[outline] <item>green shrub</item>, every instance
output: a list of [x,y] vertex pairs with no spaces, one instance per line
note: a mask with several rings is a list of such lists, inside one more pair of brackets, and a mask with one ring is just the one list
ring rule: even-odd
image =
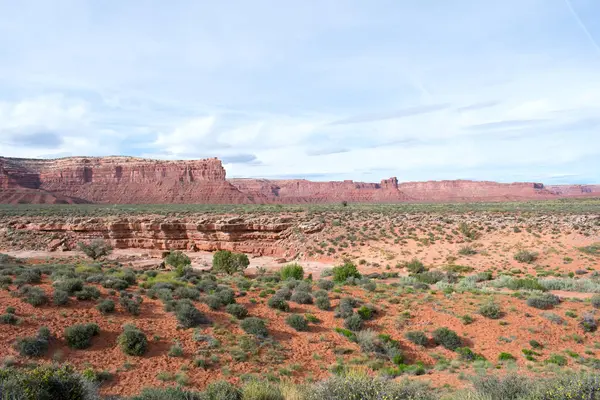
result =
[[540,284],[538,280],[534,278],[517,278],[515,279],[510,279],[508,282],[507,287],[512,290],[529,290],[546,291],[546,288]]
[[538,253],[529,251],[527,250],[521,250],[515,254],[514,257],[515,260],[523,263],[527,263],[529,264],[535,261],[538,257]]
[[333,281],[337,283],[344,283],[350,278],[355,278],[359,279],[361,276],[357,269],[356,265],[351,262],[345,262],[343,265],[334,267],[332,270],[333,277]]
[[328,311],[331,307],[330,301],[328,297],[324,297],[320,296],[322,297],[317,297],[315,303],[317,307],[321,310]]
[[364,305],[357,309],[357,314],[364,320],[368,320],[372,319],[376,311],[375,307],[371,305]]
[[221,287],[219,291],[215,294],[220,300],[223,305],[226,305],[235,303],[235,293],[232,289],[228,288],[225,288]]
[[176,276],[181,277],[185,275],[186,271],[191,265],[191,261],[189,257],[184,253],[180,251],[173,251],[168,254],[164,259],[165,264],[170,266],[174,268]]
[[119,336],[117,340],[119,345],[124,353],[128,355],[136,356],[140,356],[146,353],[148,345],[147,337],[143,332],[133,325],[128,324],[124,326],[123,332]]
[[251,380],[245,384],[242,388],[242,396],[241,396],[243,400],[286,400],[278,386],[269,382],[258,381],[256,380]]
[[187,299],[182,299],[177,302],[175,306],[175,314],[177,319],[180,326],[186,329],[198,326],[202,324],[206,324],[210,323],[207,317],[197,309],[191,301]]
[[87,323],[85,324],[78,324],[67,327],[64,331],[64,336],[66,340],[68,346],[75,349],[85,349],[91,347],[91,340],[93,336],[97,336],[99,334],[100,330],[98,325],[93,323]]
[[267,302],[267,305],[271,308],[286,312],[290,309],[289,305],[285,300],[284,298],[279,296],[276,294],[270,298]]
[[138,296],[134,298],[130,298],[128,293],[122,293],[122,298],[121,296],[119,300],[119,304],[124,308],[126,312],[136,316],[140,314],[141,310],[141,304],[143,300],[142,297]]
[[53,365],[43,365],[28,369],[4,369],[0,370],[0,394],[2,399],[11,400],[47,400],[54,399],[77,400],[97,400],[99,397],[95,386],[75,372],[72,366],[65,365],[61,366]]
[[445,327],[443,327],[435,330],[432,334],[433,339],[436,344],[441,345],[446,348],[450,350],[454,350],[459,347],[461,347],[462,342],[459,336],[453,331]]
[[115,308],[115,304],[113,300],[107,299],[101,301],[96,305],[96,309],[102,313],[103,314],[108,314],[114,312]]
[[55,289],[53,295],[53,304],[58,306],[65,305],[68,303],[69,299],[69,293],[65,291],[61,290]]
[[460,247],[458,251],[458,254],[468,256],[477,254],[477,250],[474,247],[467,245]]
[[527,299],[527,305],[536,308],[545,310],[551,309],[556,305],[560,303],[559,297],[549,293],[545,293],[541,294],[536,294],[532,296]]
[[88,300],[95,300],[99,298],[100,298],[100,292],[96,287],[90,286],[83,286],[81,290],[74,293],[75,297],[79,300],[85,301]]
[[424,332],[420,331],[408,331],[404,336],[406,339],[413,343],[417,345],[423,346],[427,346],[429,340]]
[[586,332],[595,332],[597,329],[597,322],[593,314],[585,314],[579,324],[582,329]]
[[344,319],[344,324],[345,328],[355,332],[361,330],[363,326],[363,320],[359,315],[355,314],[354,314]]
[[560,366],[564,366],[567,365],[567,361],[566,357],[556,354],[552,354],[546,361],[546,363],[555,364]]
[[203,393],[187,391],[179,387],[172,387],[163,389],[153,388],[144,388],[139,395],[130,398],[130,400],[207,400],[207,397]]
[[254,317],[250,317],[243,320],[240,324],[241,328],[247,333],[260,337],[268,337],[268,331],[265,324],[264,320]]
[[168,356],[173,357],[182,357],[184,354],[184,350],[180,343],[174,343],[170,348],[168,354]]
[[427,271],[427,269],[421,261],[415,258],[409,262],[404,263],[403,266],[409,273],[414,274],[418,274]]
[[298,331],[307,331],[308,329],[308,322],[305,318],[304,316],[297,314],[290,314],[286,319],[286,324]]
[[230,304],[226,306],[226,311],[230,314],[234,316],[238,319],[243,319],[248,316],[248,311],[243,305],[237,304]]
[[20,321],[20,319],[13,314],[9,313],[1,315],[0,316],[0,324],[15,325],[17,325]]
[[182,299],[199,300],[200,296],[200,292],[196,289],[191,287],[181,286],[176,289],[173,293],[173,295],[177,298]]
[[313,300],[312,296],[308,293],[304,291],[301,291],[295,290],[292,295],[290,299],[290,300],[299,304],[312,304]]
[[470,348],[466,347],[460,347],[455,350],[456,352],[462,360],[469,361],[486,360],[484,359],[486,358],[481,355],[474,353]]
[[600,309],[600,294],[596,294],[592,296],[591,301],[592,306],[597,309]]
[[15,282],[17,285],[30,284],[36,284],[41,283],[42,275],[41,271],[38,269],[27,269],[20,271],[17,276]]
[[221,298],[216,295],[211,295],[204,297],[203,301],[208,305],[210,309],[214,310],[218,310],[223,304]]
[[231,251],[223,250],[216,251],[213,256],[212,271],[218,273],[222,273],[233,274],[237,272],[242,272],[249,264],[249,260],[246,254],[238,253],[232,253]]
[[242,395],[241,391],[232,384],[228,382],[224,381],[218,381],[209,384],[205,391],[206,397],[210,400],[242,400]]
[[515,360],[515,358],[512,354],[505,352],[501,352],[498,357],[498,360],[501,361],[511,361]]
[[107,242],[102,239],[94,239],[88,244],[82,242],[78,243],[79,250],[94,260],[104,257],[108,256],[112,251],[112,246]]
[[481,305],[479,309],[479,313],[482,315],[487,318],[493,319],[497,319],[501,317],[502,315],[501,309],[499,305],[492,300],[490,300]]
[[295,264],[290,264],[285,266],[280,269],[280,276],[281,280],[286,280],[291,279],[302,280],[304,277],[304,271],[301,265]]
[[317,282],[317,287],[321,288],[320,289],[328,291],[332,289],[335,285],[333,281],[321,279],[318,281]]
[[84,282],[78,278],[71,278],[65,279],[60,281],[54,282],[53,286],[54,286],[56,290],[61,290],[66,292],[70,295],[74,294],[74,293],[83,289]]
[[346,318],[354,314],[353,308],[357,306],[357,303],[355,299],[346,297],[341,299],[337,308],[336,311],[335,317],[342,318]]
[[28,303],[35,307],[37,307],[45,304],[49,301],[43,289],[26,285],[19,288],[19,295],[22,296],[23,300]]

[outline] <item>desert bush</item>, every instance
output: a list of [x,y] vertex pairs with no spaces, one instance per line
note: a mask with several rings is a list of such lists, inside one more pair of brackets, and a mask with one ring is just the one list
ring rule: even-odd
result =
[[18,294],[22,297],[24,301],[30,304],[35,307],[37,307],[45,304],[49,301],[43,289],[38,287],[34,287],[27,285],[20,287]]
[[535,308],[547,310],[552,308],[560,303],[560,299],[556,296],[552,294],[548,293],[541,294],[536,294],[532,296],[527,299],[527,305]]
[[290,314],[286,319],[286,324],[298,331],[307,331],[308,329],[308,322],[304,316],[297,314]]
[[477,252],[475,248],[471,246],[467,245],[460,247],[458,251],[458,254],[468,256],[477,254]]
[[13,314],[11,313],[8,313],[0,315],[0,324],[13,325],[17,325],[20,321],[20,319]]
[[285,300],[284,298],[279,296],[275,294],[267,301],[267,305],[271,308],[286,312],[290,310],[289,305]]
[[91,346],[91,340],[93,336],[97,336],[99,334],[100,330],[98,325],[93,323],[88,323],[84,324],[78,324],[67,327],[64,331],[64,336],[68,346],[75,349],[85,349]]
[[512,354],[505,352],[501,352],[498,357],[498,360],[501,361],[514,361],[515,359],[515,358]]
[[2,399],[11,400],[45,400],[54,399],[77,400],[97,400],[100,398],[97,392],[96,386],[75,372],[72,366],[65,365],[61,366],[53,365],[42,365],[34,368],[26,369],[4,369],[0,370],[0,392]]
[[507,285],[505,286],[512,290],[529,290],[544,291],[547,289],[540,284],[538,280],[534,278],[512,278],[507,281]]
[[337,308],[336,309],[335,317],[340,318],[345,318],[350,317],[354,313],[353,309],[358,305],[355,299],[347,297],[341,299]]
[[126,289],[131,285],[125,280],[113,277],[102,277],[101,282],[101,283],[104,288],[118,290],[124,290]]
[[190,268],[191,262],[190,258],[184,253],[180,251],[173,251],[168,253],[164,259],[165,264],[170,266],[174,268],[175,274],[179,277],[183,277],[185,274],[187,269]]
[[345,319],[344,321],[344,325],[346,329],[348,329],[352,331],[358,331],[362,329],[363,325],[363,320],[359,315],[355,314],[353,314]]
[[36,284],[41,283],[42,275],[41,271],[35,268],[26,269],[21,271],[17,276],[15,280],[15,284],[19,285],[30,284]]
[[175,306],[175,314],[177,319],[180,326],[186,329],[188,328],[195,327],[202,324],[206,324],[210,323],[207,317],[195,307],[191,301],[187,299],[182,299],[177,302]]
[[369,281],[362,284],[363,289],[367,290],[365,291],[373,292],[377,289],[377,285],[376,283],[372,281]]
[[240,324],[241,328],[247,333],[260,337],[268,337],[268,331],[265,324],[264,320],[254,317],[250,317],[243,320]]
[[436,396],[427,385],[419,382],[412,382],[408,381],[399,382],[387,379],[374,377],[358,372],[353,372],[348,374],[338,375],[333,375],[327,379],[312,386],[308,391],[306,400],[387,400],[434,400]]
[[290,300],[299,304],[311,304],[313,303],[313,299],[311,295],[309,293],[302,291],[295,290],[292,295],[290,299]]
[[544,362],[551,364],[555,364],[560,366],[564,366],[568,364],[566,357],[558,354],[553,354]]
[[427,346],[427,345],[429,341],[425,333],[421,331],[408,331],[404,336],[406,339],[415,344],[422,346]]
[[130,324],[126,324],[123,331],[119,336],[117,340],[119,345],[121,349],[125,354],[135,356],[139,356],[143,355],[147,351],[148,343],[147,339],[145,334],[135,326]]
[[173,293],[174,296],[178,298],[183,299],[198,300],[200,297],[200,292],[196,289],[195,288],[182,286],[183,287],[178,287]]
[[77,292],[83,289],[84,281],[78,278],[70,278],[54,282],[53,286],[54,286],[55,290],[61,290],[67,292],[70,296]]
[[481,400],[485,399],[494,400],[524,400],[529,398],[527,396],[531,394],[532,385],[528,378],[518,375],[511,374],[502,377],[494,376],[484,376],[473,378],[474,393],[469,393],[473,397],[465,397],[465,399]]
[[277,292],[273,295],[282,298],[289,301],[292,295],[292,290],[286,287],[284,287],[280,289],[276,291]]
[[107,299],[101,301],[96,305],[96,309],[102,313],[103,314],[108,314],[114,312],[115,308],[115,304],[113,300]]
[[357,309],[357,314],[364,320],[369,320],[373,318],[374,314],[376,314],[376,309],[373,305],[367,304],[369,305],[364,305]]
[[226,306],[226,311],[230,314],[234,316],[238,319],[243,319],[248,316],[248,310],[243,305],[239,304],[230,304]]
[[67,304],[69,300],[69,293],[65,291],[61,290],[55,289],[53,295],[53,304],[59,306]]
[[184,354],[184,350],[180,343],[176,342],[178,343],[174,343],[170,348],[168,354],[169,357],[182,357]]
[[498,304],[492,300],[489,300],[480,306],[479,311],[480,314],[487,318],[493,319],[497,319],[501,317],[502,316],[502,312],[499,304]]
[[112,246],[107,242],[102,239],[94,239],[87,244],[83,242],[78,243],[78,247],[80,251],[81,251],[89,257],[95,260],[108,256],[112,251]]
[[591,303],[594,308],[599,309],[600,309],[600,295],[594,295],[591,299]]
[[171,387],[163,389],[155,388],[144,388],[139,395],[130,398],[130,400],[208,400],[204,393],[196,392],[192,392],[179,387]]
[[280,269],[280,276],[281,280],[286,280],[291,279],[302,280],[304,277],[304,271],[301,265],[295,264],[290,264],[285,266]]
[[453,331],[445,327],[443,327],[435,330],[432,334],[433,339],[437,345],[441,345],[446,348],[450,350],[454,350],[459,347],[461,347],[462,342],[459,336]]
[[520,250],[514,255],[514,259],[517,261],[524,263],[528,263],[529,264],[535,261],[538,257],[538,253],[526,250]]
[[343,265],[334,267],[332,270],[333,277],[333,281],[337,283],[344,283],[350,278],[360,278],[361,276],[357,269],[356,265],[351,262],[345,262]]
[[119,298],[119,304],[124,308],[126,312],[136,316],[140,314],[141,310],[142,297],[138,296],[134,298],[130,298],[127,294]]
[[99,298],[100,298],[100,292],[96,287],[90,286],[83,286],[82,289],[74,293],[75,297],[79,300],[85,301],[86,300],[95,300]]
[[597,329],[597,322],[595,318],[592,314],[585,314],[579,324],[582,329],[586,332],[595,332]]
[[482,356],[473,352],[470,348],[466,347],[460,347],[455,350],[456,352],[462,360],[467,361],[485,360],[486,359]]
[[221,300],[221,298],[216,295],[210,295],[203,298],[204,303],[208,305],[210,309],[214,310],[218,310],[223,304]]
[[321,310],[328,311],[331,307],[330,301],[328,297],[327,297],[319,296],[321,297],[317,297],[315,303],[317,307]]
[[208,385],[204,393],[208,400],[242,400],[242,394],[240,390],[232,384],[226,381],[216,381]]
[[444,280],[447,279],[447,275],[443,272],[438,270],[428,270],[430,271],[425,271],[417,274],[413,274],[414,278],[415,278],[421,282],[432,285]]
[[[241,390],[243,395],[241,396],[243,400],[286,400],[280,389],[278,385],[268,382],[259,381],[255,380],[250,380],[249,382],[245,383]],[[299,400],[301,399],[293,398]]]
[[427,269],[421,261],[415,258],[414,259],[410,261],[403,264],[403,266],[409,273],[414,274],[418,274],[427,271]]
[[558,325],[562,325],[566,323],[565,322],[563,318],[559,315],[551,312],[543,312],[541,315],[541,316]]
[[321,288],[320,289],[328,291],[332,289],[335,285],[333,281],[321,279],[317,281],[317,287]]
[[15,347],[21,356],[38,357],[42,356],[48,351],[49,345],[50,335],[48,330],[40,328],[37,335],[34,337],[28,337],[17,339]]
[[221,287],[219,291],[215,294],[220,299],[222,304],[225,305],[231,304],[235,303],[235,293],[232,289],[225,287]]
[[311,293],[312,291],[312,284],[308,282],[304,281],[297,281],[297,283],[294,289],[294,292],[302,292]]
[[219,250],[213,254],[212,271],[218,273],[222,273],[233,274],[237,272],[242,272],[249,264],[249,260],[246,254],[239,253],[235,253],[225,250]]

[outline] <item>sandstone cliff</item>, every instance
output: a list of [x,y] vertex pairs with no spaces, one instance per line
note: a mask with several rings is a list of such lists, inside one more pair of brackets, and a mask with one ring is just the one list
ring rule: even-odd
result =
[[571,197],[600,196],[600,185],[571,185],[546,187],[540,183],[516,183],[508,184],[493,182],[460,180],[398,183],[397,178],[384,179],[379,183],[354,182],[350,180],[334,182],[314,182],[306,180],[226,179],[226,173],[219,159],[180,161],[164,161],[127,157],[75,157],[51,160],[18,159],[0,157],[0,203],[91,203],[134,204],[139,203],[154,204],[173,203],[246,204],[283,203],[287,204],[308,203],[337,203],[342,201],[366,203],[393,203],[409,201],[427,202],[532,200]]
[[[120,203],[251,203],[250,199],[225,180],[225,171],[220,161],[215,159],[184,161],[163,161],[126,157],[74,157],[54,160],[37,160],[0,158],[0,188],[13,191],[12,202],[22,202],[30,197],[31,190],[43,191],[69,202]],[[18,200],[18,191],[23,191],[24,197]]]

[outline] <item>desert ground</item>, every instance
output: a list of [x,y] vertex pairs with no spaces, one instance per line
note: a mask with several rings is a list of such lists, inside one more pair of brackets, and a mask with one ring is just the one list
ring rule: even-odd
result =
[[[600,343],[596,329],[600,306],[600,200],[579,200],[494,204],[370,206],[366,205],[214,207],[210,209],[142,207],[132,211],[117,207],[68,206],[72,212],[58,206],[3,206],[0,210],[0,319],[0,357],[5,366],[68,362],[84,375],[93,377],[104,396],[135,396],[147,387],[180,387],[202,391],[212,382],[223,380],[239,385],[254,379],[301,384],[317,382],[352,369],[400,382],[406,379],[423,382],[441,393],[451,394],[471,386],[471,376],[519,374],[523,376],[549,377],[575,371],[594,371],[600,368]],[[187,231],[205,221],[235,220],[235,225],[212,223],[211,234],[175,236],[158,228],[151,234],[102,228],[120,223],[124,217],[147,221],[185,221]],[[124,324],[134,324],[148,339],[142,355],[127,354],[120,344]],[[247,254],[250,264],[228,274],[214,269],[213,262],[217,250]],[[71,325],[96,323],[98,330],[83,346],[74,345],[65,329]],[[77,242],[88,243],[96,238],[115,247],[110,254],[93,259],[77,248]],[[46,348],[37,354],[23,350],[22,339],[35,337],[43,326],[51,331]],[[189,260],[180,271],[167,257],[169,252],[186,255]],[[182,312],[189,305],[197,311]]]

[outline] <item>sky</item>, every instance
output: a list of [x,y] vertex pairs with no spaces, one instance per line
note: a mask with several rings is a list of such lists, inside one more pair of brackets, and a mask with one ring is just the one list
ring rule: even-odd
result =
[[600,183],[600,0],[251,0],[208,1],[204,0],[0,0],[0,156],[50,158],[80,155],[94,156],[123,155],[165,159],[221,158],[229,177],[297,178],[336,180],[378,181],[396,175],[400,181],[459,179],[561,183]]

